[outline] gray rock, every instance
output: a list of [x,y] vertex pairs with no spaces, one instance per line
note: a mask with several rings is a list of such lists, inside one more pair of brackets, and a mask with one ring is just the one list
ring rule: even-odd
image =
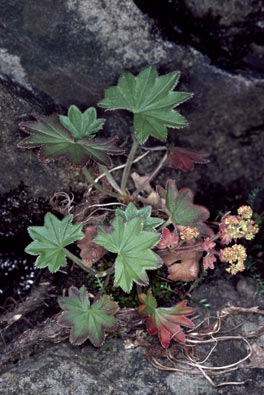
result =
[[22,183],[28,187],[28,192],[34,196],[49,198],[53,193],[64,189],[69,190],[71,187],[77,189],[84,185],[84,180],[81,176],[79,170],[71,168],[65,163],[61,162],[45,164],[41,163],[37,158],[36,150],[24,150],[17,148],[17,143],[25,137],[18,129],[18,123],[25,117],[34,112],[38,112],[43,113],[44,108],[34,100],[28,100],[24,98],[7,88],[2,84],[0,84],[0,99],[1,103],[0,110],[0,146],[1,168],[0,193],[4,193]]
[[[88,395],[98,393],[103,393],[107,395],[124,395],[128,394],[147,395],[172,394],[183,395],[190,393],[195,395],[232,394],[244,394],[249,391],[252,395],[263,394],[263,366],[251,368],[251,358],[245,362],[240,369],[218,376],[211,376],[212,380],[217,384],[224,382],[242,382],[242,385],[232,385],[215,388],[201,375],[183,373],[178,370],[186,369],[186,365],[180,363],[174,364],[165,358],[157,358],[162,365],[170,368],[166,370],[161,370],[153,367],[146,358],[145,349],[140,347],[134,348],[127,348],[124,341],[128,336],[131,343],[137,336],[132,332],[122,338],[107,336],[106,340],[102,347],[98,349],[93,347],[87,341],[82,347],[75,347],[66,342],[56,345],[47,345],[33,355],[25,359],[21,359],[16,365],[8,365],[0,375],[0,395],[16,395],[18,390],[21,395],[34,395],[38,393],[49,395]],[[217,311],[230,306],[248,306],[248,300],[242,299],[231,283],[225,280],[217,280],[201,286],[191,294],[196,301],[206,297],[211,302],[210,315],[210,324],[215,323]],[[248,349],[244,341],[237,339],[220,342],[208,360],[199,363],[208,366],[224,366],[235,363],[245,357],[248,353]],[[253,332],[263,327],[263,317],[259,314],[244,314],[235,315],[222,321],[221,332],[217,333],[214,337],[244,333]],[[213,344],[198,345],[195,352],[197,361],[203,361],[211,349]],[[199,309],[198,305],[193,303],[196,312],[200,314],[197,322],[202,321],[207,315],[204,309]],[[263,347],[263,335],[249,340],[252,346],[256,343],[259,347]],[[235,328],[232,333],[227,329]]]
[[243,23],[245,24],[248,23],[248,19],[254,17],[259,16],[262,11],[263,13],[263,2],[260,0],[239,0],[235,1],[223,0],[185,0],[185,4],[187,9],[191,10],[193,16],[199,18],[203,18],[209,14],[217,19],[221,26],[230,26]]
[[[245,196],[254,188],[263,184],[262,169],[264,165],[264,159],[262,153],[264,120],[264,80],[249,74],[232,74],[211,65],[208,58],[192,48],[174,44],[162,39],[158,34],[154,37],[151,33],[152,21],[139,10],[132,0],[113,0],[106,2],[102,0],[80,1],[68,0],[53,2],[46,0],[40,3],[32,0],[3,2],[0,18],[0,27],[2,39],[0,51],[0,70],[2,79],[9,78],[16,84],[21,85],[32,94],[42,98],[44,107],[47,100],[63,106],[77,104],[83,109],[96,103],[103,95],[105,88],[116,83],[118,76],[126,70],[136,73],[151,64],[156,66],[161,73],[177,70],[181,71],[181,80],[178,90],[189,91],[195,94],[193,99],[181,106],[180,112],[190,121],[190,126],[179,131],[171,130],[168,141],[173,145],[184,146],[205,151],[210,154],[211,163],[207,166],[196,166],[196,170],[186,177],[176,171],[162,172],[157,182],[164,183],[165,176],[175,177],[180,186],[189,186],[208,195],[209,184],[211,191],[232,194],[239,192]],[[131,116],[123,111],[112,113],[99,110],[99,115],[107,118],[105,134],[118,134],[123,142],[132,129]],[[4,183],[6,189],[22,180],[27,184],[29,180],[27,173],[32,172],[33,166],[28,169],[26,163],[19,175],[17,169],[21,158],[30,155],[28,151],[8,158],[4,169],[10,173]],[[49,172],[46,166],[39,164],[38,173],[41,181],[35,185],[36,175],[29,178],[36,193],[51,193],[55,188],[55,180],[49,181],[43,176]],[[151,165],[159,158],[154,156],[154,160],[149,158],[141,162],[137,169],[139,173],[145,174],[151,171]],[[5,129],[6,137],[10,132],[11,136],[4,138],[3,145],[13,146],[15,124],[12,120],[12,125]],[[246,16],[249,11],[243,6],[238,13],[239,8],[234,8],[238,19]],[[2,120],[7,124],[14,118],[7,110],[2,116]],[[72,184],[72,190],[84,185],[79,180]],[[58,182],[57,190],[70,184]],[[59,164],[50,165],[52,169],[61,169]],[[215,12],[219,12],[221,7],[216,5]],[[23,112],[31,112],[28,105]],[[4,98],[8,103],[12,98]]]

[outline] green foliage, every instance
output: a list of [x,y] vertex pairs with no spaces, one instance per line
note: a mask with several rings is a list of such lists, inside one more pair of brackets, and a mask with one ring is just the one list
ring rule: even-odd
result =
[[61,267],[65,267],[67,264],[64,247],[84,237],[82,230],[82,223],[72,225],[72,214],[65,217],[60,221],[56,216],[51,213],[46,213],[44,220],[44,226],[32,226],[28,228],[29,234],[34,241],[27,246],[25,250],[28,254],[35,255],[39,255],[35,263],[36,268],[41,268],[48,267],[51,272],[57,272]]
[[115,212],[116,216],[121,216],[124,220],[128,221],[134,218],[138,217],[142,218],[143,222],[143,230],[146,231],[150,231],[156,228],[161,225],[164,221],[163,220],[159,218],[151,217],[151,213],[152,209],[151,206],[146,206],[140,209],[136,209],[138,208],[132,203],[129,203],[125,210],[122,210],[118,208]]
[[168,180],[167,185],[167,189],[163,193],[165,196],[165,201],[166,209],[169,215],[169,219],[173,222],[178,225],[186,226],[197,227],[201,233],[206,234],[210,234],[210,228],[203,223],[209,218],[209,211],[203,206],[193,204],[194,195],[192,191],[188,188],[182,188],[179,192],[177,188],[174,180]]
[[85,342],[88,338],[94,346],[98,347],[103,343],[105,335],[104,330],[106,328],[113,328],[117,320],[113,316],[119,309],[117,303],[110,300],[109,296],[105,295],[91,305],[89,299],[87,291],[84,285],[79,289],[73,286],[69,290],[69,296],[60,298],[58,302],[63,311],[59,318],[58,322],[62,327],[71,328],[70,338],[71,344],[79,345]]
[[100,106],[111,110],[118,109],[125,109],[131,111],[134,115],[134,123],[136,135],[139,141],[143,143],[147,140],[150,135],[158,139],[165,140],[167,136],[167,127],[174,128],[180,128],[187,125],[186,119],[177,112],[172,109],[193,96],[189,93],[184,92],[172,92],[179,80],[179,73],[175,72],[159,77],[157,71],[152,66],[139,73],[137,78],[130,73],[123,74],[118,81],[118,84],[107,89],[105,93],[105,98],[99,102]]
[[160,237],[158,233],[153,231],[143,231],[143,221],[140,217],[136,217],[127,222],[120,216],[116,216],[111,226],[115,229],[110,233],[106,232],[103,228],[99,228],[98,234],[93,241],[102,246],[109,251],[117,254],[117,257],[115,261],[115,280],[114,285],[119,286],[126,292],[131,292],[133,281],[140,285],[144,285],[148,284],[148,278],[146,270],[153,270],[158,268],[161,263],[160,259],[150,248],[155,246],[158,242]]
[[[167,136],[167,128],[180,128],[188,123],[174,108],[190,98],[192,94],[174,91],[179,79],[177,71],[160,77],[154,67],[149,67],[135,76],[130,73],[123,74],[116,85],[106,90],[105,97],[99,104],[106,109],[125,109],[133,113],[135,135],[126,163],[109,170],[105,166],[111,166],[110,156],[124,153],[116,144],[117,137],[98,139],[95,134],[103,127],[105,119],[97,119],[96,109],[92,107],[82,112],[73,104],[66,115],[53,114],[49,116],[36,115],[34,121],[22,122],[19,128],[31,135],[17,145],[23,148],[39,147],[39,159],[44,162],[63,157],[75,167],[82,168],[89,185],[80,210],[75,210],[75,222],[79,214],[84,223],[72,224],[73,217],[69,215],[60,220],[50,213],[46,214],[43,226],[29,226],[29,233],[33,240],[26,249],[29,254],[38,256],[35,263],[38,268],[48,267],[52,273],[67,265],[67,256],[87,273],[88,292],[84,285],[79,289],[73,286],[69,290],[69,295],[59,298],[59,304],[63,310],[57,323],[70,329],[70,341],[74,344],[81,344],[88,338],[97,348],[104,342],[106,328],[113,328],[116,322],[114,316],[119,307],[112,299],[117,298],[122,306],[135,307],[139,304],[132,283],[136,283],[141,304],[137,311],[147,319],[148,334],[158,334],[162,346],[168,348],[171,338],[182,343],[186,340],[181,326],[194,327],[192,321],[186,317],[194,312],[183,300],[174,306],[167,308],[158,307],[156,298],[168,303],[179,294],[189,294],[203,276],[198,277],[200,257],[205,253],[203,260],[212,264],[203,265],[212,268],[217,255],[225,262],[230,262],[230,247],[218,252],[215,248],[218,239],[228,245],[232,240],[237,217],[223,213],[218,232],[214,233],[205,223],[209,217],[209,211],[203,206],[194,204],[194,193],[188,188],[178,189],[174,180],[168,180],[165,189],[160,186],[153,188],[150,183],[163,165],[186,172],[193,170],[195,163],[208,163],[207,154],[181,147],[170,148],[162,147],[148,148],[149,152],[162,150],[166,152],[149,176],[145,176],[143,184],[131,191],[128,182],[138,145],[145,142],[151,136],[164,141]],[[251,208],[242,207],[244,226],[250,226],[252,237],[259,231],[253,220],[263,223],[262,216],[248,218]],[[253,262],[246,266],[258,284],[260,292],[264,293],[264,282]],[[101,175],[95,179],[85,166],[91,159],[98,163]],[[81,260],[64,247],[80,240]],[[244,269],[245,249],[240,245],[239,265],[236,271]],[[124,168],[120,187],[111,171]],[[164,264],[161,275],[150,275],[150,285],[147,271],[159,269]],[[256,188],[249,197],[248,202],[253,205],[259,192]],[[89,292],[99,291],[94,303],[90,305]],[[209,305],[204,299],[194,302],[207,309]],[[169,270],[169,277],[180,281],[170,282],[165,278]],[[127,205],[125,209],[115,208],[121,203]],[[163,225],[163,219],[167,214],[167,221]],[[142,294],[141,286],[147,287]],[[113,210],[116,215],[112,221]],[[82,231],[83,225],[86,237]]]
[[248,204],[253,208],[255,204],[255,202],[257,198],[258,197],[261,190],[258,186],[257,188],[253,189],[249,195],[247,201]]
[[[30,148],[41,147],[39,151],[39,160],[46,162],[63,157],[69,161],[74,167],[81,168],[86,166],[87,162],[91,159],[105,166],[111,166],[111,161],[109,155],[116,155],[120,154],[124,151],[116,145],[116,137],[99,139],[93,137],[92,133],[95,133],[102,125],[102,120],[93,120],[94,110],[89,108],[82,116],[81,129],[77,129],[77,117],[71,117],[73,124],[63,118],[64,125],[68,125],[70,130],[67,130],[60,121],[58,114],[53,114],[49,116],[45,116],[35,115],[36,121],[21,122],[19,126],[21,130],[30,134],[30,136],[19,143],[17,147],[24,148]],[[90,124],[83,124],[83,117]],[[84,116],[87,112],[88,116]]]
[[84,138],[93,138],[95,133],[102,129],[105,119],[97,119],[97,114],[95,108],[91,107],[86,110],[82,113],[75,105],[71,105],[68,110],[68,116],[59,115],[59,119],[62,125],[68,130],[69,130],[73,137],[77,140]]

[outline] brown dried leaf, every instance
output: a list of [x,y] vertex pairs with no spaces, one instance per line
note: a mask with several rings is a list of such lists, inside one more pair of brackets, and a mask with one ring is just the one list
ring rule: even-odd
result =
[[90,267],[95,263],[102,257],[104,256],[107,251],[105,248],[93,242],[93,240],[97,234],[97,231],[95,227],[90,226],[86,229],[84,238],[78,242],[78,246],[81,250],[80,256],[82,257],[83,262],[86,266]]
[[[138,173],[134,172],[131,174],[131,178],[132,178],[135,185],[136,189],[140,188],[140,186],[146,182],[149,177],[147,176],[140,176]],[[147,194],[151,194],[153,192],[153,188],[151,186],[149,182],[147,182],[143,189]]]
[[[199,261],[203,253],[199,251],[193,251],[179,252],[172,250],[167,249],[155,252],[160,256],[165,264],[168,268],[169,275],[168,278],[175,281],[187,281],[187,282],[195,280],[197,278],[199,270]],[[180,261],[180,263],[175,263],[176,261]]]

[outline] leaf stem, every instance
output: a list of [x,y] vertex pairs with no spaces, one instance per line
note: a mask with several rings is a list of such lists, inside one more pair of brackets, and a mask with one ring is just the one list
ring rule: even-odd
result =
[[132,195],[132,198],[137,196],[144,188],[156,175],[162,167],[165,162],[167,159],[167,151],[161,160],[158,165],[151,174],[136,190]]
[[163,229],[167,226],[171,224],[172,222],[170,218],[168,220],[167,218],[167,222],[166,220],[158,229],[157,227],[157,231],[161,231]]
[[122,195],[123,194],[121,189],[113,177],[105,166],[101,165],[99,165],[99,169],[103,172],[111,186],[120,194]]
[[122,192],[125,196],[126,194],[126,187],[127,183],[130,173],[131,168],[136,151],[138,147],[139,143],[138,139],[135,136],[133,142],[129,155],[128,156],[128,157],[125,168],[123,173],[121,185]]
[[82,269],[90,274],[94,275],[92,276],[104,277],[108,274],[107,271],[102,272],[98,272],[84,265],[81,259],[80,259],[65,248],[63,248],[63,250],[66,256],[79,266]]
[[86,167],[85,166],[82,170],[84,175],[88,181],[90,183],[98,190],[105,195],[107,195],[113,197],[117,199],[119,199],[119,195],[113,192],[107,191],[102,188],[98,183],[96,183],[90,173]]

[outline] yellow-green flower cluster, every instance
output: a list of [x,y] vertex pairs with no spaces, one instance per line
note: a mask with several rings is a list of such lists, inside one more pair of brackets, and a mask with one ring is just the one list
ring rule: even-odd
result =
[[235,274],[239,271],[243,271],[245,269],[244,262],[247,256],[245,247],[239,244],[235,244],[231,247],[227,247],[224,249],[220,251],[220,260],[223,262],[227,262],[231,265],[226,270],[232,274],[234,275]]
[[223,222],[226,227],[227,232],[231,238],[240,238],[244,237],[245,239],[249,240],[253,239],[256,234],[259,230],[258,226],[255,223],[251,218],[253,213],[250,206],[241,206],[237,211],[239,215],[236,216],[228,215],[224,218]]
[[185,226],[181,229],[180,234],[180,238],[183,240],[188,240],[186,241],[193,239],[193,238],[197,238],[199,235],[199,230],[195,227]]

